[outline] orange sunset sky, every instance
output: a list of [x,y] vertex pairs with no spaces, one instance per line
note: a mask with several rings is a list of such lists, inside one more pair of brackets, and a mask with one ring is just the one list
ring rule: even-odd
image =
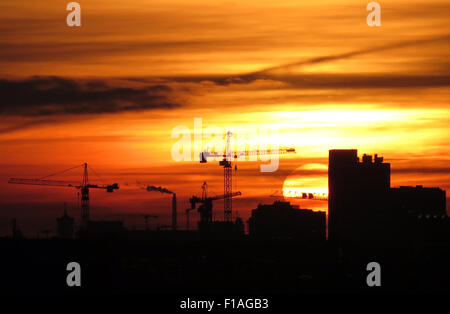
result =
[[[279,133],[278,145],[296,148],[297,154],[281,157],[279,170],[273,173],[260,173],[260,162],[238,162],[237,187],[243,195],[233,201],[234,209],[246,220],[256,204],[273,202],[272,193],[283,188],[301,191],[327,191],[328,149],[355,148],[360,153],[379,154],[391,163],[391,185],[438,186],[449,191],[450,75],[450,2],[443,0],[418,1],[412,0],[381,1],[381,27],[369,27],[366,23],[368,1],[347,0],[289,1],[244,0],[236,1],[128,0],[80,0],[82,27],[67,27],[67,0],[1,0],[0,6],[0,236],[9,233],[11,219],[16,217],[24,233],[31,236],[43,229],[55,229],[55,217],[62,214],[63,202],[68,202],[69,213],[79,221],[79,212],[76,208],[76,190],[71,188],[12,185],[7,183],[9,177],[38,178],[86,162],[96,171],[89,174],[92,183],[118,182],[122,188],[112,194],[99,191],[91,191],[91,215],[93,219],[107,219],[123,213],[157,212],[160,225],[168,224],[170,217],[170,196],[143,191],[142,184],[162,186],[177,192],[180,227],[184,227],[184,211],[192,194],[200,195],[202,181],[208,181],[210,195],[223,193],[223,170],[217,163],[175,162],[170,153],[176,139],[170,135],[176,126],[194,127],[194,118],[202,118],[203,127],[216,126],[226,130],[239,127],[255,130],[277,128]],[[327,210],[326,202],[296,202],[300,207]],[[80,180],[82,168],[54,178],[64,180]],[[216,218],[223,218],[223,202],[214,204]],[[143,221],[129,219],[125,225],[143,228]],[[271,138],[261,138],[270,144]]]

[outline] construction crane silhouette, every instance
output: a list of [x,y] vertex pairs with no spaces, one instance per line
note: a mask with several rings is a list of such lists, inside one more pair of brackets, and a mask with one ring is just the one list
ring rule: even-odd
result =
[[234,192],[228,195],[222,195],[211,197],[207,197],[207,185],[205,181],[202,185],[202,197],[200,198],[196,196],[191,197],[189,200],[191,204],[191,208],[193,211],[198,203],[202,204],[198,207],[198,211],[200,214],[200,223],[212,223],[212,211],[213,207],[212,202],[215,200],[225,199],[228,197],[230,198],[241,195],[241,192]]
[[[46,176],[38,179],[10,178],[7,183],[13,184],[36,185],[50,186],[71,187],[75,188],[81,191],[81,226],[85,228],[90,217],[90,206],[89,189],[93,188],[100,189],[106,189],[106,191],[110,193],[120,188],[117,182],[109,185],[100,185],[90,184],[88,178],[88,163],[83,163],[85,164],[75,166],[65,170],[55,173]],[[83,172],[81,183],[77,182],[73,182],[53,180],[43,180],[45,178],[64,173],[70,170],[74,169],[79,167],[83,167],[84,171]]]
[[[224,220],[229,222],[232,221],[232,194],[233,196],[232,187],[232,160],[239,158],[243,156],[250,156],[252,155],[257,156],[274,154],[271,152],[257,150],[249,151],[240,151],[233,153],[230,149],[230,139],[234,134],[228,130],[227,135],[227,139],[225,153],[223,154],[213,153],[206,151],[200,153],[200,163],[207,163],[208,158],[224,158],[219,161],[219,165],[224,168]],[[277,152],[278,154],[295,153],[295,148],[279,148]],[[235,174],[236,176],[237,167],[235,164]]]

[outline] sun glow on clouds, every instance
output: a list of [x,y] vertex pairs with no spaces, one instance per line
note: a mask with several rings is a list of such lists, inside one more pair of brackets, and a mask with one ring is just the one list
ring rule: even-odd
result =
[[324,107],[319,110],[306,110],[269,112],[254,114],[253,118],[261,123],[272,121],[266,126],[278,129],[280,134],[279,145],[300,147],[299,154],[310,154],[320,150],[322,155],[327,152],[329,147],[342,148],[353,146],[370,149],[394,150],[399,151],[411,149],[408,145],[422,143],[425,147],[427,142],[431,145],[435,144],[436,137],[440,131],[433,128],[449,113],[444,109],[401,109],[367,108],[363,105],[353,105],[348,108],[338,109]]
[[[286,178],[283,185],[283,195],[286,197],[301,197],[303,193],[311,193],[315,194],[315,197],[321,198],[325,198],[328,193],[327,178],[327,172],[328,168],[326,165],[314,163],[310,163],[302,166],[293,171],[291,175]],[[308,175],[308,172],[319,173],[315,175]]]

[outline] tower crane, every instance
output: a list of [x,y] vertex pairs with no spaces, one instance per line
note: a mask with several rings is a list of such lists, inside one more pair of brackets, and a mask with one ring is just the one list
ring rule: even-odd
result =
[[[270,155],[272,152],[267,152],[257,150],[249,151],[238,151],[233,154],[230,148],[230,139],[234,134],[228,130],[227,135],[227,139],[225,153],[223,154],[213,153],[206,151],[200,153],[200,163],[207,163],[208,158],[224,158],[218,162],[224,169],[224,220],[230,222],[232,219],[232,194],[233,196],[232,187],[232,160],[245,156],[255,155],[257,156],[266,155]],[[277,154],[295,153],[295,148],[283,148],[279,147]],[[238,167],[235,164],[235,174]]]
[[[93,188],[100,189],[104,189],[111,194],[115,190],[119,189],[118,183],[114,183],[109,185],[102,185],[90,184],[88,178],[88,165],[89,164],[85,163],[74,167],[37,179],[11,178],[8,181],[8,183],[13,184],[36,185],[50,186],[71,187],[75,188],[81,191],[81,226],[85,228],[90,217],[90,205],[89,190]],[[43,178],[45,178],[66,172],[73,169],[77,168],[79,167],[83,167],[83,173],[81,182],[71,182],[67,181],[49,180]]]
[[202,186],[202,196],[201,198],[194,196],[190,198],[191,208],[193,211],[196,207],[196,204],[199,203],[201,204],[198,209],[198,211],[200,214],[200,219],[201,223],[212,223],[212,209],[213,207],[212,202],[215,200],[226,199],[227,197],[231,198],[236,196],[240,196],[242,192],[234,192],[228,195],[222,195],[211,197],[207,197],[207,185],[205,181]]

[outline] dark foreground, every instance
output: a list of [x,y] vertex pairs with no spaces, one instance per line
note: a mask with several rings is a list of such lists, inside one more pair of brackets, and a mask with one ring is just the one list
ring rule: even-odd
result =
[[[103,240],[84,239],[70,240],[53,239],[41,240],[22,240],[0,239],[0,258],[1,294],[63,295],[80,294],[139,294],[188,296],[201,295],[240,295],[253,296],[313,293],[346,293],[449,292],[450,272],[450,247],[444,244],[424,247],[407,248],[369,249],[340,252],[327,243],[306,244],[275,241],[271,242],[257,242],[246,239],[227,241],[200,241],[184,237],[184,240],[156,239],[139,240],[127,238]],[[66,283],[67,272],[66,267],[69,262],[78,262],[81,267],[81,287],[68,287]],[[367,287],[367,263],[374,261],[381,265],[381,287]]]

